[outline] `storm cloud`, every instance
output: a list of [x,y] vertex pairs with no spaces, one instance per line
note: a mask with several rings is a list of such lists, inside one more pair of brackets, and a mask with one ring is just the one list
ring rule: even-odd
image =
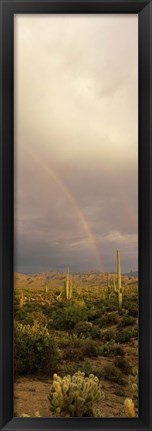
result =
[[15,19],[15,172],[15,270],[25,272],[45,271],[51,269],[65,270],[68,265],[73,272],[90,270],[111,271],[116,270],[116,248],[121,250],[123,272],[138,268],[138,91],[138,19],[136,15],[65,16],[49,15],[38,16],[30,15],[17,15]]

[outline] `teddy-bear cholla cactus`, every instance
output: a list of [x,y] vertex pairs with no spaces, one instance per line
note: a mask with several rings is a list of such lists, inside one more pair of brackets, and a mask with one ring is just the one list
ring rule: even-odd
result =
[[128,417],[135,417],[136,413],[135,415],[135,405],[132,399],[128,398],[126,398],[124,402],[125,408],[126,408],[126,412]]
[[100,388],[98,378],[92,374],[89,375],[89,377],[85,377],[85,373],[78,371],[72,376],[68,375],[63,378],[60,377],[56,374],[54,374],[53,379],[53,383],[51,387],[50,393],[48,398],[50,402],[50,409],[55,417],[72,417],[93,416],[93,408],[95,403],[104,398],[104,395]]
[[68,271],[66,274],[66,279],[64,283],[65,295],[66,300],[70,300],[72,297],[72,278],[70,274],[69,273],[69,268]]
[[120,257],[120,253],[118,249],[117,251],[117,271],[118,287],[118,300],[119,308],[122,309],[122,291],[121,276],[121,268]]

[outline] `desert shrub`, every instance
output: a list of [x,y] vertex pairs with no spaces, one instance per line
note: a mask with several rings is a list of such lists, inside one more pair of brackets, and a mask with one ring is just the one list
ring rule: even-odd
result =
[[87,309],[84,307],[78,304],[71,304],[73,305],[69,305],[59,310],[57,310],[52,313],[53,325],[55,329],[62,330],[73,330],[75,326],[79,321],[83,321],[87,320]]
[[38,312],[42,310],[42,307],[40,303],[32,302],[33,303],[28,303],[24,305],[24,309],[26,313],[32,313],[37,311]]
[[129,328],[125,329],[123,331],[119,332],[116,333],[115,338],[116,342],[123,343],[131,341],[131,340],[133,337],[133,333],[131,329]]
[[47,321],[47,326],[48,330],[50,330],[54,329],[54,324],[53,319],[49,318]]
[[58,344],[59,348],[64,349],[68,348],[69,346],[69,338],[64,337],[58,340]]
[[25,308],[20,308],[22,309],[18,309],[15,314],[15,320],[24,324],[32,325],[34,323],[34,319],[32,313],[28,312],[27,311]]
[[116,324],[118,319],[115,313],[110,313],[112,314],[107,314],[103,315],[100,319],[98,319],[96,323],[97,323],[100,328],[107,327],[109,325],[111,325]]
[[85,373],[86,376],[89,376],[89,374],[93,374],[97,376],[99,378],[103,377],[104,373],[103,367],[102,369],[101,366],[97,366],[92,363],[92,361],[88,360],[88,359],[84,361],[79,363],[79,370]]
[[125,353],[124,352],[123,348],[118,345],[114,342],[108,342],[106,343],[102,346],[100,348],[100,355],[107,357],[124,356]]
[[[65,360],[73,361],[73,359],[76,361],[83,360],[86,356],[89,357],[94,357],[98,356],[100,351],[100,347],[96,341],[87,339],[83,339],[79,338],[81,339],[74,339],[69,340],[69,344],[65,346],[65,347],[62,352],[62,358]],[[59,347],[61,347],[61,345],[59,342]]]
[[68,375],[63,378],[60,377],[56,374],[54,374],[53,379],[53,383],[51,387],[49,396],[48,398],[50,402],[50,409],[55,417],[76,417],[93,416],[93,410],[95,403],[102,399],[103,394],[101,391],[98,378],[92,374],[89,375],[89,377],[85,377],[85,374],[79,371],[72,376]]
[[119,368],[118,368],[111,364],[112,365],[107,365],[104,369],[104,375],[105,379],[109,380],[110,381],[114,382],[120,385],[125,385],[126,383],[126,382],[125,378],[124,378],[122,373]]
[[119,357],[115,359],[114,364],[117,368],[120,368],[123,373],[127,375],[128,375],[132,372],[132,368],[128,362],[129,361],[127,361],[123,358],[119,358]]
[[126,315],[128,316],[124,316],[120,322],[118,323],[117,327],[124,328],[124,327],[133,325],[135,322],[135,318],[132,316]]
[[109,303],[109,300],[106,305],[105,303],[106,307],[106,311],[109,312],[116,311],[118,310],[118,306],[116,296],[113,297],[115,298],[111,298]]
[[100,339],[101,337],[101,332],[99,328],[91,323],[92,322],[78,322],[75,326],[74,331],[77,335],[82,337],[85,338],[96,339]]
[[125,392],[123,388],[119,386],[115,389],[115,392],[114,392],[116,395],[124,397],[125,396]]
[[138,317],[138,303],[129,303],[128,306],[128,311],[129,315],[134,317]]
[[14,330],[14,368],[16,374],[33,373],[38,372],[51,374],[56,366],[59,358],[57,347],[54,339],[50,336],[46,327],[43,327],[36,323],[31,327],[30,325],[24,325],[21,323],[16,323]]
[[106,341],[114,341],[115,339],[115,334],[116,336],[115,331],[109,330],[110,331],[102,332],[102,339]]
[[85,340],[83,343],[82,352],[83,350],[83,354],[84,358],[85,356],[90,357],[97,357],[100,353],[100,347],[96,341],[90,340]]
[[91,361],[89,360],[84,360],[86,361],[72,362],[66,362],[63,366],[63,363],[61,367],[60,368],[61,372],[59,373],[63,375],[68,374],[73,375],[75,373],[79,371],[84,372],[86,376],[90,376],[88,375],[92,373],[94,374],[93,369],[93,365]]
[[86,360],[78,362],[66,362],[64,365],[63,362],[61,366],[60,367],[60,375],[62,376],[66,374],[68,374],[72,375],[78,371],[84,372],[86,376],[89,376],[91,373],[95,375],[99,378],[103,377],[104,375],[104,369],[100,367],[102,366],[97,366],[93,365],[92,361],[91,361],[88,359],[86,359]]
[[62,359],[64,360],[73,361],[74,358],[75,360],[76,361],[83,360],[84,356],[83,350],[79,348],[68,347],[63,351],[62,355]]
[[58,372],[59,371],[61,377],[62,377],[68,374],[68,375],[72,375],[78,371],[82,371],[80,366],[81,362],[67,362],[69,361],[63,362],[62,360],[62,362],[59,366]]
[[132,333],[133,337],[136,337],[134,338],[138,337],[138,324],[134,325],[134,327],[132,329]]
[[77,340],[71,340],[69,343],[69,344],[64,350],[62,354],[63,359],[72,361],[75,360],[82,360],[86,357],[96,357],[99,355],[100,351],[100,347],[96,341],[85,339],[86,340],[79,339],[75,339]]
[[100,318],[100,311],[95,309],[95,307],[93,306],[89,309],[88,310],[88,321],[94,322],[99,316]]

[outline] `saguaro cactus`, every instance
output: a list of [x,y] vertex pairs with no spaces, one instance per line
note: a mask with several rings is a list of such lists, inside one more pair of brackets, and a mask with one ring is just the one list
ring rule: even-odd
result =
[[116,293],[117,293],[117,289],[115,279],[113,275],[113,292]]
[[22,288],[21,296],[19,306],[21,308],[25,307],[24,306],[24,295],[23,290]]
[[119,250],[117,250],[117,272],[118,288],[118,300],[119,308],[122,309],[122,291],[121,276],[121,269],[120,254]]
[[70,300],[72,297],[72,278],[69,273],[69,268],[68,271],[66,274],[66,279],[64,283],[65,295],[66,300]]
[[107,289],[108,299],[110,299],[111,290],[110,279],[110,275],[111,274],[107,273]]
[[70,276],[69,285],[69,299],[72,299],[73,286],[72,283],[72,276]]

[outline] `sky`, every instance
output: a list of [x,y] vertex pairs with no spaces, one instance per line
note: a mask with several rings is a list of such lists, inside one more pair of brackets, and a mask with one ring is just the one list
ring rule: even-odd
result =
[[28,273],[52,270],[64,271],[69,267],[71,272],[100,271],[116,272],[116,250],[120,249],[121,257],[122,271],[138,270],[138,19],[137,15],[126,15],[15,15],[14,68],[15,101],[14,105],[15,169],[14,189],[15,193],[15,271]]

